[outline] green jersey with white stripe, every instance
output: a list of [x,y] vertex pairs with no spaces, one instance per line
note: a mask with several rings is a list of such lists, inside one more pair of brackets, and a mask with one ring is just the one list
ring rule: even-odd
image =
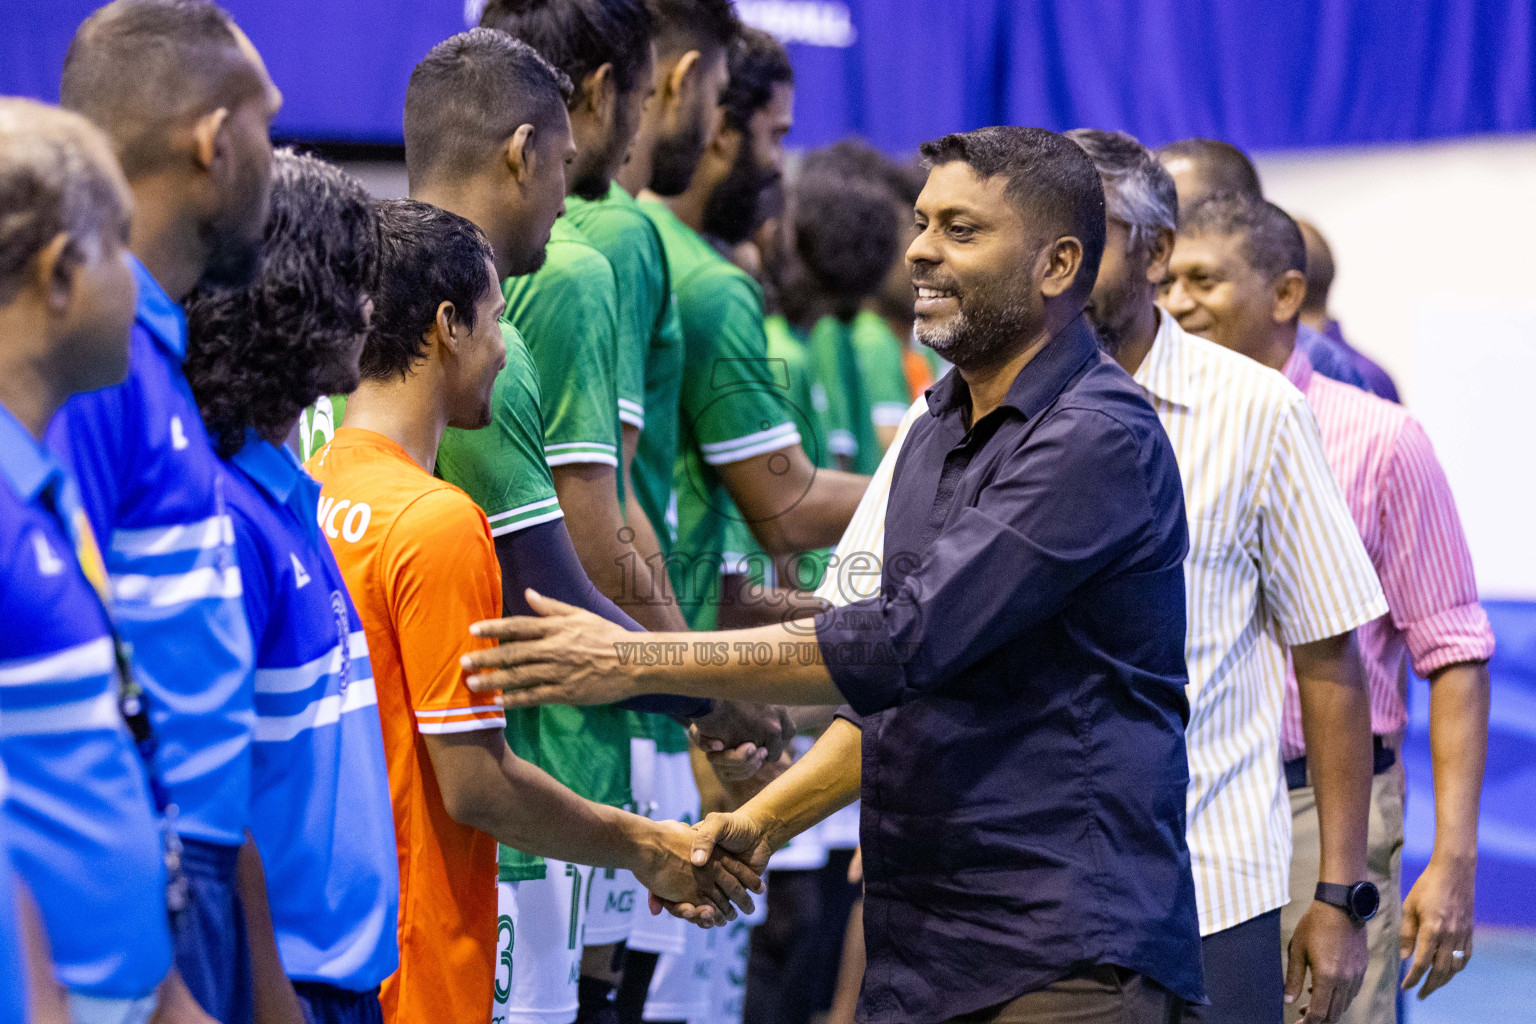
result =
[[674,536],[673,469],[677,456],[679,404],[683,359],[683,342],[673,299],[669,269],[656,227],[616,181],[605,198],[595,201],[567,198],[567,216],[608,260],[614,271],[617,293],[617,327],[616,382],[619,420],[642,430],[630,475],[636,498],[656,533],[664,555],[671,552]]
[[717,619],[719,564],[725,548],[726,524],[741,517],[715,468],[799,444],[800,436],[790,411],[788,375],[768,358],[761,292],[757,284],[660,203],[646,202],[639,204],[659,230],[672,280],[683,335],[685,356],[680,397],[680,455],[675,470],[678,516],[677,547],[669,566],[682,611],[695,629],[712,629]]
[[865,310],[854,319],[852,330],[852,340],[860,375],[864,383],[870,405],[872,422],[877,427],[895,428],[900,424],[911,402],[908,384],[903,365],[903,343],[891,330],[886,320],[874,311]]
[[543,456],[543,432],[538,374],[525,341],[515,327],[503,320],[500,326],[508,358],[496,380],[492,395],[492,418],[490,426],[479,430],[446,429],[437,454],[436,475],[466,491],[487,515],[494,537],[562,517],[549,468]]

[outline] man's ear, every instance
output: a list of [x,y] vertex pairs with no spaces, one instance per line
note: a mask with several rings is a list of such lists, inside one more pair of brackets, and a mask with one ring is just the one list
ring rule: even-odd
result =
[[460,339],[457,333],[461,326],[459,315],[453,303],[445,300],[439,304],[432,327],[427,334],[428,344],[435,343],[440,345],[451,354],[457,354]]
[[77,245],[68,233],[59,232],[33,257],[30,276],[32,285],[43,300],[50,315],[62,317],[67,314],[74,297],[75,272],[81,263]]
[[701,81],[703,72],[702,55],[698,50],[689,50],[677,60],[663,82],[662,93],[657,99],[665,109],[669,110],[680,104],[691,91],[702,88]]
[[224,131],[230,119],[230,110],[225,107],[221,107],[200,117],[193,127],[194,158],[202,169],[210,173],[214,172],[215,165],[227,159],[229,143]]
[[1305,274],[1297,270],[1287,270],[1277,281],[1275,287],[1275,301],[1272,317],[1275,323],[1288,323],[1296,318],[1305,300],[1306,292]]
[[1148,282],[1160,286],[1167,275],[1176,237],[1175,232],[1169,228],[1159,228],[1151,241],[1146,276]]
[[617,88],[612,62],[605,62],[589,74],[580,85],[581,91],[580,107],[585,108],[601,125],[610,123],[617,101]]
[[535,171],[537,140],[537,133],[534,125],[525,123],[519,126],[504,144],[504,157],[511,175],[516,183],[523,184],[531,178]]
[[1080,240],[1073,236],[1064,236],[1049,245],[1044,254],[1045,262],[1045,276],[1040,286],[1042,295],[1047,298],[1054,298],[1063,294],[1073,286],[1083,263],[1083,248]]

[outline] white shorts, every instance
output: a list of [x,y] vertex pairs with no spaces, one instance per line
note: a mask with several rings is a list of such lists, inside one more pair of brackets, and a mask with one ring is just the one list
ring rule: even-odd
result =
[[[577,1016],[586,887],[592,869],[546,858],[546,878],[499,883],[498,952],[492,1024],[571,1024]],[[510,944],[510,964],[506,946]]]
[[643,1020],[654,1022],[689,1021],[705,1016],[711,1004],[714,965],[712,954],[719,929],[703,929],[667,915],[662,915],[685,926],[682,951],[678,953],[665,952],[660,955],[648,992],[643,1014]]
[[143,1024],[150,1019],[156,1008],[157,1002],[156,994],[135,998],[120,998],[98,997],[69,992],[67,996],[68,1011],[72,1024]]
[[648,900],[646,892],[634,875],[627,870],[610,868],[586,868],[588,878],[583,943],[587,946],[600,946],[626,941],[629,937],[634,922],[637,905]]
[[[685,751],[677,753],[654,754],[653,788],[655,812],[652,816],[658,820],[676,820],[692,824],[700,818],[700,799],[693,773],[690,753]],[[703,933],[701,929],[669,914],[651,915],[646,905],[646,894],[641,892],[637,900],[637,908],[628,942],[629,948],[644,952],[679,955],[684,954],[687,933],[691,931]],[[659,1020],[684,1020],[684,1016],[653,1018]]]
[[751,933],[755,927],[766,919],[767,906],[765,893],[763,898],[757,900],[754,914],[741,916],[723,927],[711,929],[708,934],[713,937],[714,949],[708,954],[712,962],[708,1004],[701,1015],[688,1017],[689,1024],[741,1024],[746,986]]

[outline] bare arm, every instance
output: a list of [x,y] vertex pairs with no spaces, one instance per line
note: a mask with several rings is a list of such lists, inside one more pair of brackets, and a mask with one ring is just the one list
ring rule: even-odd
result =
[[474,624],[472,633],[510,643],[467,653],[462,660],[471,690],[506,690],[497,698],[507,707],[526,707],[550,702],[581,705],[605,704],[656,691],[690,697],[709,695],[725,700],[782,704],[840,704],[844,702],[821,658],[812,623],[794,622],[723,633],[653,633],[639,638],[590,613],[529,592],[527,601],[540,618],[516,617]]
[[617,485],[614,467],[599,463],[576,463],[553,467],[551,471],[557,495],[581,564],[597,589],[634,617],[637,622],[651,630],[680,631],[687,627],[674,602],[657,601],[651,566],[637,552],[617,496]]
[[771,555],[801,552],[834,545],[841,538],[869,482],[869,478],[835,470],[817,470],[798,443],[772,452],[715,467],[736,505],[746,519],[759,543]]
[[[701,866],[726,853],[761,871],[772,852],[802,832],[858,798],[861,784],[861,729],[844,719],[837,719],[808,752],[735,812],[710,814],[694,831],[692,862]],[[665,906],[672,914],[702,923],[700,908],[687,902],[653,898],[653,907]]]
[[423,735],[448,814],[461,824],[483,831],[505,845],[534,854],[579,863],[623,868],[632,871],[646,886],[667,899],[686,898],[667,894],[696,891],[725,918],[734,917],[731,901],[750,911],[751,903],[742,882],[756,889],[757,875],[743,871],[740,880],[728,870],[702,874],[688,868],[689,831],[676,823],[656,822],[579,797],[538,768],[514,756],[499,729],[482,729],[463,733]]
[[[1372,773],[1369,701],[1364,671],[1353,632],[1292,647],[1309,768],[1316,795],[1320,850],[1320,881],[1350,886],[1366,878],[1366,847]],[[1314,901],[1296,928],[1288,954],[1287,1003],[1300,999],[1305,974],[1310,970],[1313,983],[1305,1022],[1336,1020],[1359,990],[1369,958],[1365,934],[1340,908]]]
[[30,997],[30,1020],[35,1024],[69,1024],[69,1016],[64,989],[55,978],[49,942],[37,907],[25,885],[17,879],[17,902],[20,921],[21,940],[25,951],[25,968]]
[[[1435,797],[1436,831],[1431,860],[1404,900],[1400,944],[1402,958],[1412,960],[1402,986],[1409,991],[1425,978],[1419,997],[1424,998],[1448,982],[1471,958],[1479,804],[1487,754],[1490,683],[1486,662],[1449,665],[1431,675],[1430,708],[1430,739]],[[1465,952],[1464,958],[1451,957],[1453,951]]]
[[272,923],[261,856],[252,837],[248,834],[240,852],[237,865],[237,883],[249,946],[254,995],[255,1021],[259,1024],[306,1024],[302,1007],[282,964]]

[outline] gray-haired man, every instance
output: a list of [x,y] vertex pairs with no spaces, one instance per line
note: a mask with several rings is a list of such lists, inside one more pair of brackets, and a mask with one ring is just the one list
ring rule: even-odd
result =
[[[1177,210],[1174,181],[1151,153],[1126,134],[1083,129],[1068,133],[1093,159],[1105,187],[1108,224],[1106,251],[1088,309],[1104,347],[1139,383],[1171,437],[1184,482],[1191,546],[1186,568],[1190,783],[1188,835],[1196,881],[1210,1006],[1189,1009],[1187,1020],[1247,1022],[1281,1020],[1280,908],[1287,900],[1291,833],[1277,750],[1288,646],[1302,684],[1305,730],[1326,753],[1316,769],[1318,785],[1328,791],[1329,858],[1322,864],[1321,881],[1352,884],[1364,878],[1364,842],[1370,773],[1367,696],[1353,629],[1379,614],[1385,600],[1324,454],[1320,435],[1301,395],[1279,376],[1188,333],[1155,305],[1155,291],[1172,253]],[[1358,989],[1366,962],[1363,930],[1336,907],[1313,903],[1290,951],[1313,972],[1308,1020],[1335,1020]],[[1285,998],[1300,997],[1299,983]]]

